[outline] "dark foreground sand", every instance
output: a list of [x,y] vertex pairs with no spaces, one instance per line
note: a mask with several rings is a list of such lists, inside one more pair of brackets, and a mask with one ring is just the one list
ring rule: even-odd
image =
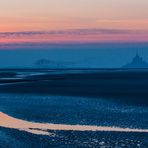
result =
[[148,102],[148,101],[146,101],[148,97],[148,71],[146,70],[105,70],[103,71],[99,70],[97,71],[90,71],[85,73],[85,72],[79,73],[81,72],[66,73],[61,73],[56,74],[52,73],[46,73],[39,75],[27,76],[21,79],[1,79],[0,82],[0,92],[13,93],[32,93],[60,95],[75,96],[96,97],[105,96],[113,98],[123,98],[128,100],[129,102],[132,101],[144,103]]

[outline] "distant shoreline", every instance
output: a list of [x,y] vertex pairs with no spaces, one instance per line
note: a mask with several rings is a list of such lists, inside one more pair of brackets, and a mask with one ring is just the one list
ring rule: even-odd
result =
[[94,68],[80,68],[82,67],[78,68],[43,68],[29,67],[24,68],[18,67],[19,68],[11,67],[13,68],[9,67],[11,68],[7,67],[9,68],[0,68],[0,71],[4,71],[7,70],[5,71],[12,70],[148,70],[148,68],[125,68],[119,67],[111,68],[107,67],[109,68],[96,68],[98,67]]

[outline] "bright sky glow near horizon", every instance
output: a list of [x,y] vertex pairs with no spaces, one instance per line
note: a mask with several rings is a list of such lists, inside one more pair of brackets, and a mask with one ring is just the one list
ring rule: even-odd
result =
[[1,21],[0,26],[0,44],[21,43],[52,43],[81,43],[120,42],[148,42],[148,0],[83,0],[22,0],[0,0],[0,17]]

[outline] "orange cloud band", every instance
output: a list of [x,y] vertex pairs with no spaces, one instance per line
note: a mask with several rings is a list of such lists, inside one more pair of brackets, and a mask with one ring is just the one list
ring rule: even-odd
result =
[[74,30],[68,30],[50,31],[46,32],[42,31],[30,32],[1,32],[0,35],[0,42],[1,44],[22,43],[91,43],[110,42],[148,42],[148,32],[146,31],[141,31],[127,30],[123,30],[105,29],[78,29]]

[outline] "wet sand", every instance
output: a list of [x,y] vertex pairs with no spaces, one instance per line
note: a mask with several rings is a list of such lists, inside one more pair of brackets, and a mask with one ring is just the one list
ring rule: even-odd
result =
[[[32,147],[34,146],[39,147],[63,147],[67,146],[71,147],[73,145],[80,147],[85,147],[87,146],[92,147],[96,146],[113,147],[130,147],[128,146],[137,147],[148,147],[147,138],[148,127],[147,121],[148,113],[147,108],[148,102],[147,98],[148,94],[148,70],[105,70],[81,72],[49,72],[31,71],[28,75],[28,72],[25,74],[19,70],[15,73],[10,74],[5,77],[1,74],[0,83],[0,143],[0,147],[23,147],[21,146]],[[13,74],[13,79],[9,76]],[[21,73],[21,75],[16,74]]]
[[36,75],[26,76],[20,79],[16,78],[12,79],[0,79],[0,92],[3,93],[3,92],[8,93],[24,93],[45,94],[69,96],[83,96],[92,98],[93,97],[97,97],[104,96],[114,98],[122,98],[126,99],[127,98],[129,102],[132,101],[138,102],[144,104],[148,104],[147,95],[148,97],[148,71],[146,70],[107,70],[105,71],[97,70],[95,71],[77,72],[73,71],[68,73],[64,72],[55,73],[45,72],[42,74]]

